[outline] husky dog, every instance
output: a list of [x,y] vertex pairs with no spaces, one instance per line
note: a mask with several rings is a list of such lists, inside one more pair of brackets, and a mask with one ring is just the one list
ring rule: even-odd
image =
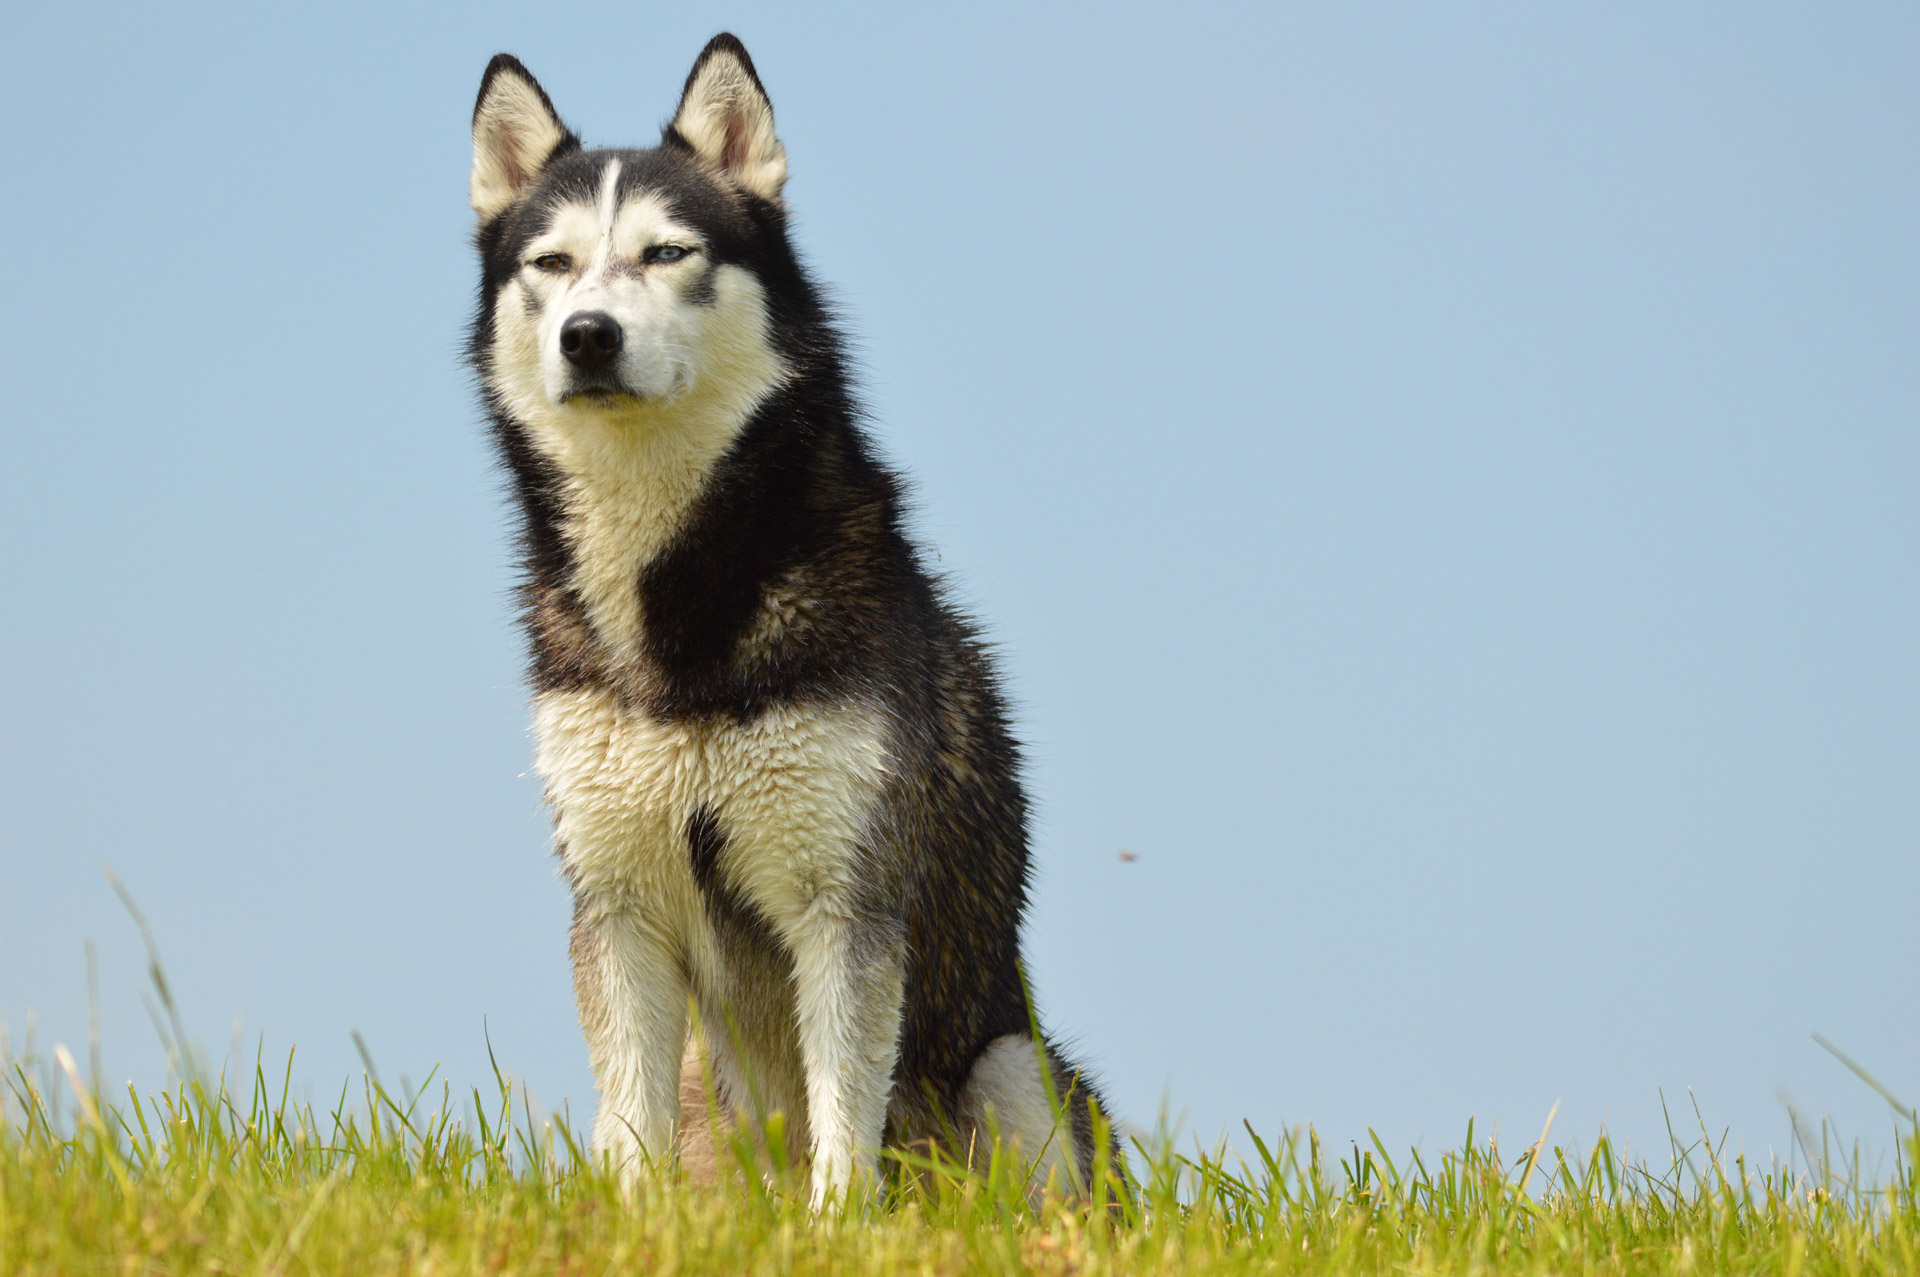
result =
[[792,1147],[807,1150],[816,1205],[873,1175],[880,1146],[937,1140],[963,1158],[997,1136],[1063,1182],[1084,1181],[1096,1157],[1093,1088],[1048,1040],[1035,1041],[1018,946],[1030,872],[1019,758],[995,673],[970,623],[947,602],[903,529],[901,486],[863,433],[832,316],[789,241],[782,192],[788,165],[769,101],[745,48],[723,33],[702,51],[657,147],[586,150],[521,63],[501,54],[487,67],[474,113],[471,189],[483,275],[471,350],[520,517],[538,768],[556,819],[556,850],[573,895],[572,955],[577,1002],[599,1094],[592,1148],[628,1175],[674,1152],[684,1060],[710,1077],[724,1111],[784,1112]]

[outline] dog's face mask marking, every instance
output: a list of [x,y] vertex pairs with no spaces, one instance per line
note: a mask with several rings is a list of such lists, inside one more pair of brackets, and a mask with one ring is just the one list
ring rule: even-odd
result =
[[644,404],[665,405],[691,390],[698,382],[738,372],[739,355],[765,343],[764,298],[751,273],[716,259],[714,245],[656,191],[621,189],[622,159],[604,160],[593,202],[562,196],[544,211],[518,251],[517,267],[495,303],[498,371],[512,381],[519,395],[586,410],[619,411]]
[[545,229],[524,246],[514,288],[522,312],[532,323],[546,395],[557,405],[579,398],[603,404],[623,396],[665,401],[692,384],[696,370],[691,355],[701,327],[690,307],[713,299],[713,263],[696,231],[677,222],[660,198],[643,192],[621,202],[618,189],[621,161],[607,160],[594,207],[568,201],[553,210]]
[[755,198],[777,205],[785,175],[785,153],[773,133],[771,108],[754,77],[731,58],[714,58],[697,69],[659,149],[584,153],[529,75],[511,59],[490,69],[475,113],[472,194],[485,240],[492,235],[492,334],[485,355],[494,386],[521,419],[551,425],[612,415],[651,416],[684,401],[689,409],[715,397],[733,406],[756,398],[780,377],[761,281],[740,259],[750,257],[755,226],[746,206]]

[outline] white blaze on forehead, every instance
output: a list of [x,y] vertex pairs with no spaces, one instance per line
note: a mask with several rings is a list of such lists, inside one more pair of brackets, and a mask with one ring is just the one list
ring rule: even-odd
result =
[[596,206],[596,212],[599,235],[592,262],[587,273],[591,276],[604,272],[609,264],[612,250],[614,224],[617,211],[617,186],[622,167],[621,160],[611,159],[603,170]]
[[604,170],[598,195],[597,206],[603,235],[610,234],[617,206],[616,201],[618,182],[622,169],[622,162],[617,158],[609,161]]

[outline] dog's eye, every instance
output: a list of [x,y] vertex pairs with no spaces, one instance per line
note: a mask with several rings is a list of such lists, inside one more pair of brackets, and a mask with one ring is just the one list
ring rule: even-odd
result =
[[694,250],[684,246],[671,244],[653,245],[646,250],[645,257],[646,261],[673,262],[690,256]]
[[569,270],[572,265],[572,260],[567,254],[550,252],[535,257],[529,264],[541,271],[549,273],[560,273]]

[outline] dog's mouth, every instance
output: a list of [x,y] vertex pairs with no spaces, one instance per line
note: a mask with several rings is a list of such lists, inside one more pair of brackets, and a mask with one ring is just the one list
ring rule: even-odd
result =
[[619,383],[608,381],[571,386],[560,397],[559,402],[564,405],[574,405],[590,407],[612,407],[639,400],[642,396],[631,388]]

